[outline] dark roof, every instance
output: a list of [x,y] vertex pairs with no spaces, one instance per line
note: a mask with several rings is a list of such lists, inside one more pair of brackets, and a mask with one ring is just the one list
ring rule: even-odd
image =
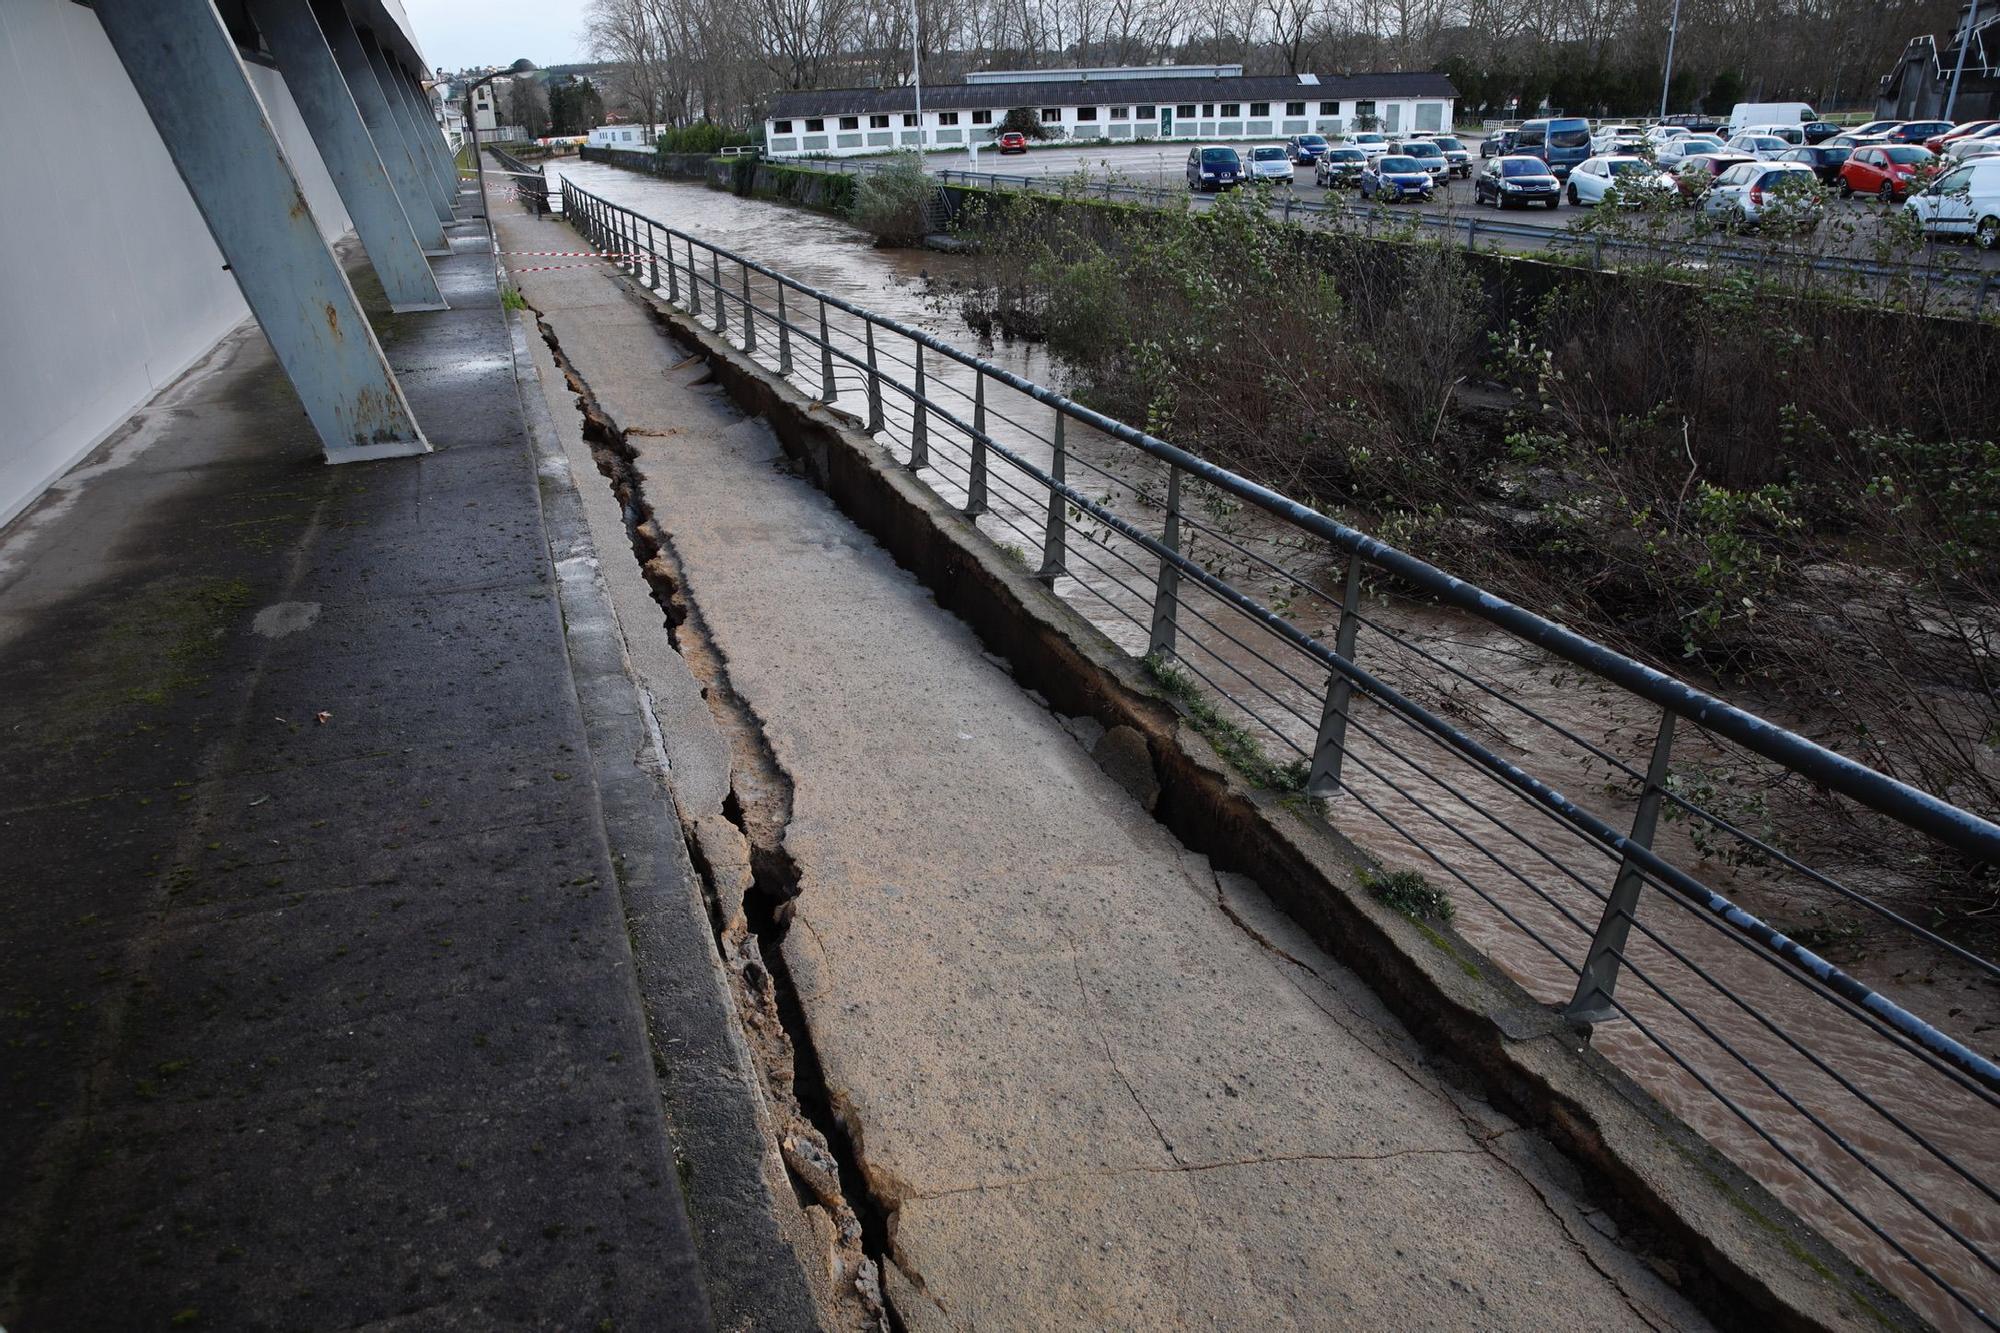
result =
[[[1318,84],[1303,84],[1293,75],[1192,78],[1180,77],[941,85],[923,87],[923,103],[934,110],[1116,104],[1170,104],[1218,101],[1328,101],[1361,99],[1458,98],[1450,79],[1440,73],[1399,72],[1320,77]],[[913,89],[907,87],[787,91],[774,96],[770,115],[774,117],[835,116],[915,110]]]

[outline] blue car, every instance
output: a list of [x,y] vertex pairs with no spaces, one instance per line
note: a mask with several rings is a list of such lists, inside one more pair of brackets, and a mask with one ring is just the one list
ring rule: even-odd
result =
[[1399,155],[1383,155],[1364,166],[1360,179],[1360,191],[1364,199],[1380,198],[1389,203],[1410,198],[1429,200],[1433,190],[1432,176],[1416,158]]

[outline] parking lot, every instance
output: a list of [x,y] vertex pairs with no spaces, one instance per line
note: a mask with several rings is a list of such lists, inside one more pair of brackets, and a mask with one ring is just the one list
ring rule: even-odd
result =
[[[932,171],[973,170],[1009,176],[1047,177],[1051,183],[1080,175],[1093,183],[1109,181],[1131,186],[1185,190],[1185,161],[1190,144],[1148,144],[1033,147],[1028,153],[1003,156],[989,149],[972,154],[930,154],[925,165]],[[1567,230],[1595,210],[1564,205],[1554,209],[1532,207],[1500,212],[1488,206],[1474,206],[1471,180],[1456,177],[1436,190],[1433,200],[1386,206],[1397,212],[1411,210],[1482,221],[1504,217],[1510,229],[1522,227],[1557,233]],[[1860,259],[1879,256],[1879,226],[1886,210],[1873,199],[1831,197],[1816,251]],[[1932,247],[1939,262],[1957,268],[2000,270],[2000,253],[1985,254],[1967,245],[1947,243]],[[1358,190],[1325,190],[1313,184],[1310,167],[1298,167],[1289,193],[1299,200],[1317,204],[1342,201],[1360,206]],[[1480,244],[1519,250],[1538,248],[1534,240],[1512,237],[1480,237]],[[1456,136],[1472,154],[1474,172],[1479,171],[1480,134],[1462,133]],[[1757,244],[1761,238],[1744,237],[1745,244]],[[1923,255],[1912,255],[1910,260],[1922,263]]]

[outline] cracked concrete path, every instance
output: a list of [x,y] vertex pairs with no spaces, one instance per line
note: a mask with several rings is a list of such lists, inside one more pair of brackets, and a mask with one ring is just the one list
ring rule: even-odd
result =
[[[1680,1328],[1704,1324],[1581,1199],[1567,1165],[1534,1135],[1444,1083],[1380,1002],[1276,913],[1258,890],[1184,849],[890,557],[787,466],[769,429],[741,414],[605,272],[521,274],[522,290],[637,454],[635,464],[714,650],[793,788],[784,844],[800,871],[794,921],[782,944],[828,1085],[891,1224],[886,1291],[909,1328],[1193,1327]],[[508,249],[555,249],[556,224],[507,219]]]

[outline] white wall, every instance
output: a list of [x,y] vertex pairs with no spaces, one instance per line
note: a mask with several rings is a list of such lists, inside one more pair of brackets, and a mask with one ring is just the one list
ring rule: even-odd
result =
[[[0,126],[5,126],[7,200],[0,212],[0,524],[8,520],[247,315],[247,307],[92,10],[65,0],[0,0]],[[292,161],[322,232],[331,240],[349,230],[348,218],[282,80],[266,67],[250,66],[251,79]]]

